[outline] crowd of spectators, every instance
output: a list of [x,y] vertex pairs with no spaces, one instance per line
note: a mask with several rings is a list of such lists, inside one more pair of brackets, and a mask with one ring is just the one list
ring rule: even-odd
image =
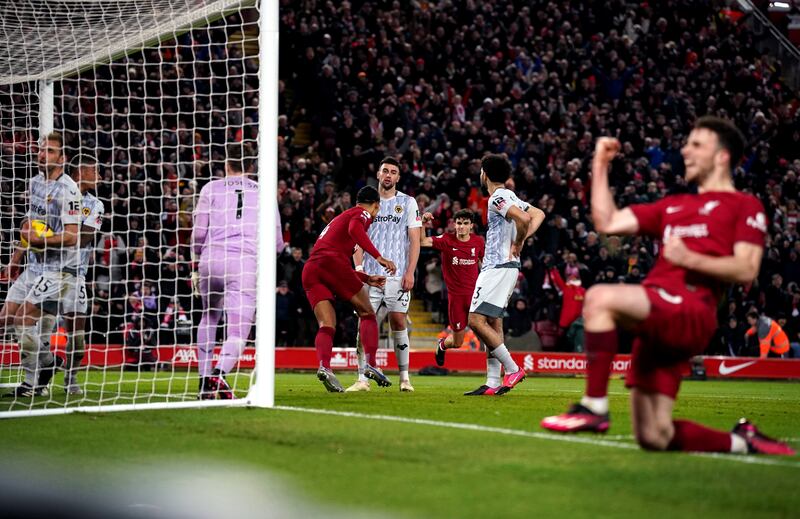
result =
[[[800,238],[797,231],[800,160],[800,120],[797,98],[781,80],[781,64],[755,51],[754,36],[722,2],[680,0],[634,3],[619,1],[447,1],[304,2],[281,4],[279,198],[286,241],[293,247],[280,258],[279,278],[286,281],[299,318],[311,319],[295,275],[316,235],[331,218],[352,204],[349,193],[372,181],[378,161],[387,154],[402,159],[400,188],[436,215],[435,233],[449,228],[451,214],[463,206],[475,210],[485,224],[486,198],[478,186],[479,160],[485,152],[506,153],[515,168],[512,186],[520,197],[545,210],[548,220],[523,251],[523,269],[511,309],[517,326],[528,312],[531,322],[559,320],[561,300],[547,272],[555,266],[565,276],[576,272],[585,288],[597,282],[639,283],[658,255],[658,244],[646,239],[597,235],[593,229],[588,208],[589,165],[594,141],[600,135],[616,135],[623,143],[623,156],[612,165],[611,181],[618,205],[652,201],[667,194],[686,191],[680,149],[696,116],[712,114],[732,119],[748,138],[746,158],[734,173],[737,187],[757,194],[765,204],[771,224],[763,267],[757,284],[732,288],[720,313],[723,324],[733,316],[741,323],[751,307],[776,318],[785,317],[791,341],[798,341],[800,317]],[[415,292],[425,299],[428,286],[438,298],[444,293],[429,270],[429,257],[421,256]],[[709,351],[728,352],[722,332]],[[343,328],[336,341],[352,341]],[[293,339],[308,345],[309,335]]]
[[[304,0],[280,5],[278,197],[286,249],[278,258],[277,314],[279,344],[310,345],[316,327],[299,279],[318,232],[336,215],[353,205],[352,192],[374,180],[376,164],[386,155],[398,156],[403,168],[399,189],[416,197],[420,206],[435,215],[433,233],[451,229],[451,215],[464,206],[479,213],[477,232],[485,232],[486,198],[479,185],[479,160],[486,152],[505,153],[515,167],[510,188],[548,214],[545,224],[523,249],[522,270],[506,327],[522,332],[529,322],[559,322],[562,298],[552,283],[551,269],[557,268],[564,279],[577,277],[585,289],[597,282],[636,283],[645,276],[658,253],[658,244],[645,239],[598,235],[593,229],[588,208],[589,163],[594,141],[600,135],[615,135],[623,142],[622,157],[613,164],[611,179],[618,205],[644,202],[686,190],[680,148],[696,116],[714,114],[732,119],[748,138],[746,158],[734,173],[737,187],[758,194],[768,210],[770,234],[759,281],[748,287],[732,287],[720,315],[722,323],[741,322],[750,308],[786,322],[784,328],[794,343],[800,332],[800,237],[797,230],[800,164],[800,121],[797,98],[781,80],[781,64],[755,51],[754,38],[722,2],[680,0],[634,3],[619,1],[329,1]],[[97,154],[104,180],[97,189],[108,213],[91,273],[93,342],[124,342],[132,331],[150,330],[150,341],[191,340],[174,323],[197,322],[198,301],[191,295],[189,241],[194,197],[209,178],[222,175],[224,143],[241,140],[256,154],[258,62],[239,37],[257,39],[252,16],[244,12],[56,83],[56,128],[66,131],[68,156],[86,148]],[[30,133],[15,128],[37,124],[20,111],[36,100],[29,86],[0,87],[3,244],[22,215],[24,182],[31,174]],[[434,253],[424,250],[418,265],[416,295],[440,313],[445,295]],[[352,345],[355,325],[352,312],[343,308],[336,343]],[[710,351],[727,352],[726,333],[721,332]]]

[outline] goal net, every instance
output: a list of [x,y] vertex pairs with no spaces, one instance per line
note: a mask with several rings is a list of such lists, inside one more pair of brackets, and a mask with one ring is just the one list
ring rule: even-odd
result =
[[[272,145],[261,145],[273,132],[269,104],[277,93],[277,3],[251,0],[20,0],[8,3],[0,20],[0,192],[0,297],[4,303],[0,323],[0,417],[83,411],[226,405],[272,405],[274,315],[269,294],[274,292],[274,166]],[[225,189],[233,178],[241,187]],[[271,121],[259,133],[259,120]]]

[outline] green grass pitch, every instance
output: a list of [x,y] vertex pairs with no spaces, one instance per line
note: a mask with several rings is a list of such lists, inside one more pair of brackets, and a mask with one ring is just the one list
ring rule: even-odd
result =
[[[205,459],[269,473],[318,504],[403,517],[506,517],[539,516],[594,517],[603,516],[642,517],[648,514],[699,517],[796,517],[800,511],[800,459],[642,452],[632,444],[627,393],[618,379],[611,383],[612,428],[607,435],[553,436],[538,427],[541,417],[559,412],[582,394],[582,378],[530,378],[504,397],[463,397],[462,392],[481,385],[480,377],[413,377],[416,393],[402,395],[395,387],[356,394],[328,394],[312,374],[278,374],[276,380],[276,409],[226,408],[91,414],[12,419],[0,422],[0,456],[35,456],[55,472],[76,465],[98,480],[126,465]],[[710,381],[684,382],[675,415],[728,430],[741,415],[749,417],[767,432],[800,447],[800,384],[784,382]],[[143,373],[135,383],[127,373],[115,387],[134,399],[154,387],[166,392],[165,381],[152,382],[153,375]],[[186,382],[173,382],[173,392],[183,384],[186,399],[193,397],[194,379],[180,373]],[[341,381],[348,385],[355,377],[342,373]],[[96,382],[100,372],[92,372],[89,380]],[[240,376],[240,387],[250,377]]]

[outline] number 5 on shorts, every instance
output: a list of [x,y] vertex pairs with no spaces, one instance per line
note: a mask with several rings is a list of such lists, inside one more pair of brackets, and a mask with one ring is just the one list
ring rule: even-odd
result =
[[52,285],[52,281],[47,279],[41,278],[37,283],[34,288],[34,293],[37,297],[43,294],[48,292]]
[[473,298],[473,300],[477,300],[479,298],[482,287],[477,287],[476,290],[475,294]]

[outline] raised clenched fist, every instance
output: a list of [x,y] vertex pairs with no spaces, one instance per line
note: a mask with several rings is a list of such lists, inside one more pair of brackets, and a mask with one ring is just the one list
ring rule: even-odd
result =
[[596,143],[595,150],[595,159],[600,160],[607,163],[612,161],[614,159],[621,148],[621,144],[618,139],[610,137],[599,137]]

